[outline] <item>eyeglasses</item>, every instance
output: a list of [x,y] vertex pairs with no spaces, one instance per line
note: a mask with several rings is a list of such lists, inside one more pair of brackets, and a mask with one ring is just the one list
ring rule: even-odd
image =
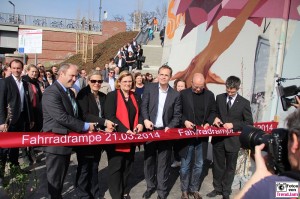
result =
[[196,90],[197,89],[201,90],[205,88],[204,86],[194,86],[192,87]]
[[103,83],[103,80],[90,80],[91,83],[96,83],[96,82],[100,84]]
[[114,72],[109,72],[110,74],[114,74]]

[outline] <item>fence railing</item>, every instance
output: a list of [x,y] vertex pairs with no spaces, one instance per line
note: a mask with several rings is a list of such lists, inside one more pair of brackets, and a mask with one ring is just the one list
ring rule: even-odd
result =
[[63,29],[71,29],[75,30],[92,31],[99,32],[102,30],[101,23],[97,21],[86,20],[84,19],[80,20],[70,19],[61,18],[45,17],[39,16],[23,15],[19,14],[1,13],[0,11],[0,24],[8,24],[21,25],[25,25],[41,27],[45,27]]

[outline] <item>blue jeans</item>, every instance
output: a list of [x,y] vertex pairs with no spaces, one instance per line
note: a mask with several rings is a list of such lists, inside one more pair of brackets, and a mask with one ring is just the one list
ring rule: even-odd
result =
[[[198,191],[200,180],[200,176],[202,171],[203,163],[202,145],[201,141],[195,141],[195,143],[191,145],[188,146],[188,149],[186,157],[182,157],[181,160],[180,178],[181,182],[181,191],[184,192],[194,192]],[[193,156],[195,153],[194,164],[192,164]]]

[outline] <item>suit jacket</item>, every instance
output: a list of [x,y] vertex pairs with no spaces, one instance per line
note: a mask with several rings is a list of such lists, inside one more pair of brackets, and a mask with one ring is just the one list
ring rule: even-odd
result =
[[78,79],[79,84],[81,90],[83,88],[86,86],[87,86],[87,80],[85,78],[81,77],[79,78]]
[[105,119],[103,118],[104,116],[104,104],[106,96],[103,92],[98,92],[99,99],[101,108],[101,114],[100,112],[101,117],[99,117],[99,111],[94,95],[91,91],[91,89],[89,85],[80,90],[80,91],[77,96],[77,99],[79,111],[79,116],[83,121],[88,122],[97,122],[104,127]]
[[[179,126],[180,124],[181,119],[182,115],[182,107],[180,93],[176,91],[171,87],[169,86],[167,95],[164,106],[163,113],[163,121],[164,127],[174,128]],[[150,83],[145,85],[145,90],[144,88],[141,110],[141,112],[144,119],[147,119],[154,123],[156,122],[157,113],[158,111],[159,89],[159,84],[157,83]]]
[[[33,116],[32,120],[34,121],[34,125],[32,129],[27,129],[33,132],[36,132],[41,130],[43,121],[42,119],[43,117],[42,112],[41,101],[42,97],[42,93],[40,87],[39,81],[36,79],[32,79],[27,75],[26,75],[22,77],[23,80],[27,82],[28,86],[29,96],[30,101],[29,102],[32,107]],[[36,102],[36,106],[34,108],[33,104],[35,98]],[[36,90],[36,94],[34,91],[32,87],[33,86],[34,86]]]
[[[51,86],[47,88],[43,94],[42,102],[43,116],[43,132],[52,132],[62,134],[66,134],[69,132],[81,132],[84,126],[84,122],[78,119],[74,115],[73,108],[70,100],[67,94],[59,83],[56,80]],[[44,151],[55,154],[67,155],[72,152],[72,147],[68,146],[64,147],[65,146],[50,146],[48,147],[44,147]],[[72,91],[71,93],[74,98],[74,94]]]
[[[98,92],[99,99],[100,103],[101,111],[100,113],[101,117],[99,117],[99,110],[94,95],[91,91],[91,89],[89,85],[80,90],[80,91],[77,96],[77,99],[79,111],[79,116],[83,121],[88,122],[94,122],[92,123],[98,122],[101,127],[101,129],[104,129],[105,120],[104,115],[104,105],[106,96],[103,92]],[[80,151],[80,155],[84,155],[97,154],[102,150],[100,146],[98,145],[93,145],[89,146],[81,146],[75,147],[77,153],[78,152]]]
[[[182,123],[183,127],[185,127],[184,122],[187,120],[193,123],[195,123],[195,112],[198,111],[194,109],[193,97],[193,93],[192,88],[189,88],[182,91],[181,90],[182,108],[183,111],[182,116]],[[210,91],[208,90],[204,90],[203,94],[204,100],[204,120],[200,123],[204,125],[204,124],[209,123],[211,126],[216,116],[216,104],[214,94]],[[194,142],[194,141],[199,138],[193,138],[189,139],[183,139],[177,142],[179,150],[179,154],[181,157],[185,157],[187,152],[188,146]],[[201,138],[202,141],[208,141],[208,138]]]
[[[12,75],[3,80],[1,80],[5,82],[1,85],[5,89],[1,89],[0,106],[1,104],[0,113],[0,120],[2,125],[4,123],[7,116],[7,108],[8,104],[10,104],[12,116],[11,124],[16,124],[20,118],[21,110],[20,106],[21,102],[21,100],[19,92],[18,87]],[[23,121],[28,124],[33,121],[33,114],[32,110],[27,82],[26,82],[22,80],[24,89],[24,100],[23,109],[25,118],[22,118]]]
[[[233,131],[241,131],[244,124],[245,125],[253,125],[253,120],[251,111],[250,102],[249,101],[238,94],[232,106],[228,112],[227,109],[227,105],[226,98],[227,100],[227,95],[228,94],[224,93],[219,95],[216,98],[217,112],[217,116],[220,118],[223,123],[232,123],[233,125]],[[232,152],[237,152],[240,148],[240,144],[239,137],[237,136],[228,136],[224,137],[213,137],[212,140],[212,144],[216,144],[216,143],[224,141],[226,150]]]
[[[127,66],[126,60],[123,58],[122,59],[121,68],[123,68]],[[119,57],[116,57],[115,62],[115,63],[117,66],[118,68],[119,66],[118,67]]]
[[143,49],[140,49],[138,52],[137,50],[138,56],[143,56]]

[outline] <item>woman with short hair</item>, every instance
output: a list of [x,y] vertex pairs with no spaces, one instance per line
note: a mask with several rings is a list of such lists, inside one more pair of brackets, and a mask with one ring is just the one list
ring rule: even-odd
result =
[[[112,132],[113,126],[113,122],[104,118],[104,106],[106,95],[99,91],[100,87],[103,82],[101,72],[96,70],[92,70],[87,77],[88,85],[80,90],[77,96],[79,116],[83,121],[88,122],[97,123],[99,128],[103,130],[106,128]],[[91,146],[80,146],[75,149],[77,156],[78,164],[76,178],[77,191],[79,198],[101,198],[98,180],[98,168],[103,148],[101,145],[93,145]]]
[[[116,131],[125,133],[129,135],[135,134],[141,132],[143,129],[143,120],[141,116],[139,107],[141,99],[135,93],[131,91],[134,87],[134,80],[132,74],[127,71],[122,71],[116,81],[116,90],[108,93],[104,109],[105,117],[117,124]],[[135,144],[114,144],[107,147],[108,165],[108,173],[109,171],[108,183],[109,191],[112,199],[130,199],[129,192],[130,191],[127,183],[131,168],[134,160],[135,148]]]

